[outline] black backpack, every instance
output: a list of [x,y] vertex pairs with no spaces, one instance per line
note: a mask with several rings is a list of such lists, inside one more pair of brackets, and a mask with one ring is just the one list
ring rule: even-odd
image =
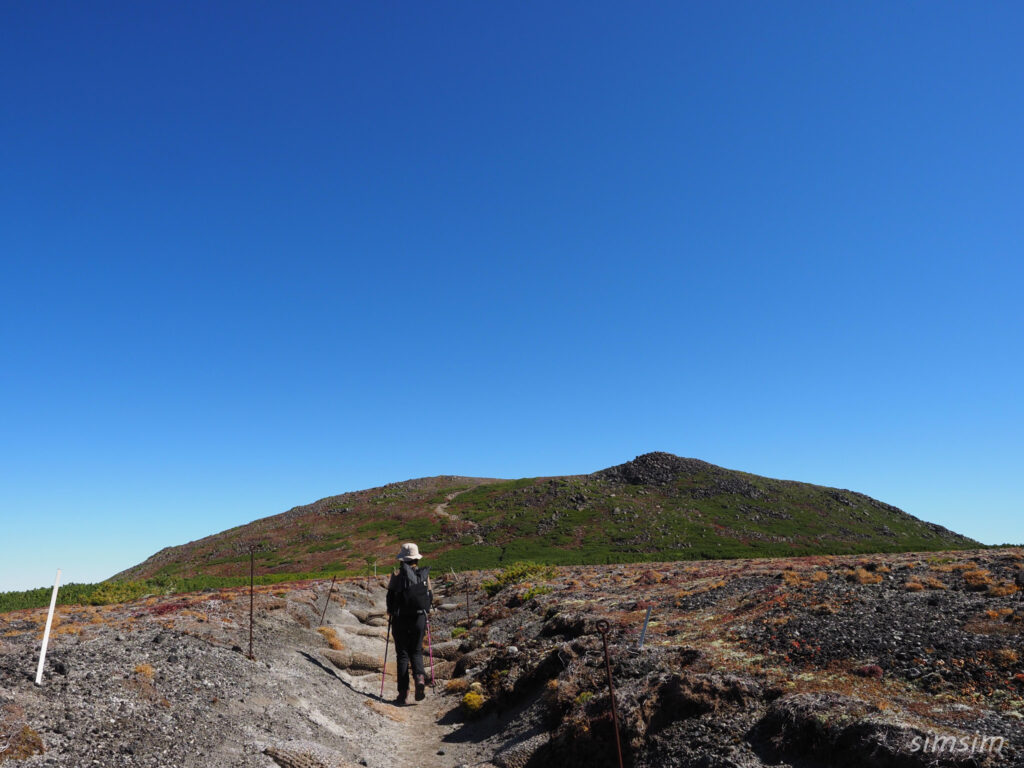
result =
[[429,572],[429,566],[417,570],[407,563],[402,562],[398,576],[398,584],[399,588],[396,595],[396,605],[399,614],[414,614],[420,611],[429,612],[432,601],[432,596],[427,583]]

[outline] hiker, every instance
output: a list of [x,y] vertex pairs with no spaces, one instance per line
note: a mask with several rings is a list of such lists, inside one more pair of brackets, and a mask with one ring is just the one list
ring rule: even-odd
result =
[[394,704],[406,705],[409,686],[409,668],[411,662],[415,688],[415,698],[418,702],[425,697],[426,675],[423,660],[422,644],[426,630],[427,618],[432,602],[429,579],[429,567],[419,568],[421,556],[415,542],[402,545],[398,558],[399,565],[390,578],[386,600],[387,612],[391,618],[392,634],[397,655],[397,678],[398,694]]

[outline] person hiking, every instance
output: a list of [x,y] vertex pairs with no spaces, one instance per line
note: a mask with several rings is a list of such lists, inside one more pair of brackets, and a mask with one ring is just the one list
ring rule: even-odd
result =
[[425,697],[426,675],[424,666],[422,645],[426,629],[427,615],[431,607],[433,595],[430,589],[429,567],[419,568],[421,556],[415,542],[402,545],[398,558],[399,565],[390,578],[386,601],[387,611],[391,619],[392,634],[397,656],[397,680],[398,694],[394,702],[398,705],[405,705],[408,697],[410,662],[415,684],[415,698],[418,702]]

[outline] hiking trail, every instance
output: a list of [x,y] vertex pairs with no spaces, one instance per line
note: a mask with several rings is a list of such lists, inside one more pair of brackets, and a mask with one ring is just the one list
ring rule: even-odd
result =
[[[428,681],[425,700],[414,702],[411,688],[409,703],[402,707],[392,703],[396,694],[395,648],[392,640],[389,644],[383,699],[379,663],[384,654],[386,629],[385,589],[378,582],[370,591],[348,588],[344,607],[331,601],[324,624],[334,631],[342,649],[309,651],[308,639],[289,648],[281,647],[281,659],[270,664],[275,677],[294,680],[296,659],[302,660],[302,674],[310,674],[310,662],[321,668],[316,675],[319,685],[309,688],[306,695],[291,703],[313,724],[309,741],[276,742],[265,746],[263,752],[282,768],[351,768],[358,765],[385,766],[397,761],[420,768],[492,768],[487,749],[468,734],[486,737],[486,728],[464,723],[459,713],[459,697],[444,695],[444,680],[435,679],[436,690],[431,688],[429,650],[425,642],[424,659]],[[339,664],[351,664],[349,669],[340,668]],[[364,669],[376,663],[377,670]]]

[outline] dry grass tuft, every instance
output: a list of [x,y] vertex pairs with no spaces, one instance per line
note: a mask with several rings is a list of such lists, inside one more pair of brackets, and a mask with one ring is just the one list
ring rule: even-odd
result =
[[990,572],[982,568],[963,571],[962,576],[969,589],[976,590],[982,590],[988,588],[993,584]]
[[448,681],[445,686],[446,693],[463,693],[469,689],[469,682],[464,678],[456,678]]
[[65,623],[61,623],[56,625],[51,628],[51,636],[57,637],[64,635],[79,635],[82,631],[82,627],[71,622]]
[[1005,648],[997,650],[992,653],[993,660],[998,666],[1009,667],[1016,665],[1020,659],[1018,652],[1013,649]]
[[911,579],[906,582],[904,586],[904,589],[909,592],[917,592],[922,591],[926,588],[920,581],[915,579]]
[[344,645],[338,636],[336,630],[330,627],[321,626],[317,630],[318,633],[322,635],[331,649],[336,650],[342,650]]
[[829,576],[828,572],[822,570],[818,570],[810,574],[810,580],[813,582],[822,582],[828,580]]
[[883,578],[881,574],[869,572],[861,566],[855,569],[845,571],[844,575],[847,580],[851,582],[864,585],[869,584],[876,584],[882,582]]
[[1014,609],[1010,608],[1001,608],[997,609],[993,609],[985,611],[985,616],[991,620],[997,620],[1004,619],[1014,613]]
[[924,584],[928,589],[939,590],[947,590],[948,588],[944,582],[934,577],[929,577],[924,580]]
[[1015,594],[1019,589],[1013,582],[1004,582],[1000,584],[993,584],[988,588],[987,595],[993,597],[1003,597]]
[[783,583],[788,586],[798,586],[804,583],[800,575],[795,570],[785,570],[781,572],[780,577]]
[[154,668],[149,663],[145,663],[139,664],[134,668],[134,673],[140,677],[148,681],[152,681],[155,674]]

